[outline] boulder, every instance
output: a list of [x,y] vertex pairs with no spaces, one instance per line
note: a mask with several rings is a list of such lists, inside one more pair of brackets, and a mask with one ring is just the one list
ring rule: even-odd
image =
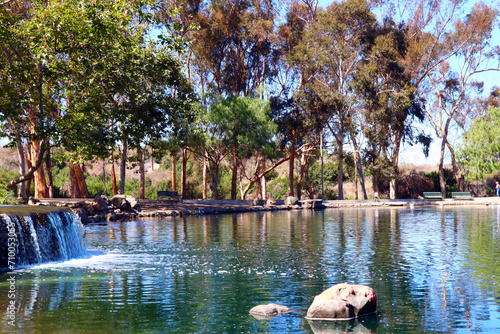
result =
[[269,198],[266,203],[266,205],[271,206],[276,205],[276,200],[272,198]]
[[306,319],[317,320],[346,319],[351,319],[376,312],[376,297],[374,291],[370,287],[362,285],[352,285],[344,283],[331,287],[315,297],[313,302],[309,308],[306,315]]
[[95,211],[104,211],[108,210],[108,205],[107,201],[103,196],[97,195],[92,203],[92,205]]
[[282,314],[288,313],[293,311],[292,309],[286,306],[277,304],[268,304],[266,305],[259,305],[254,307],[250,310],[250,314],[254,315],[252,316],[267,318],[281,315]]
[[253,202],[253,206],[262,206],[266,204],[266,201],[261,199],[254,199]]
[[130,195],[126,195],[125,197],[128,202],[130,203],[130,207],[133,209],[137,209],[140,208],[140,204],[139,200],[135,197]]
[[298,204],[296,203],[300,200],[296,197],[290,196],[286,198],[284,202],[285,205],[293,205]]
[[131,206],[125,195],[116,195],[111,198],[111,202],[114,207],[123,210],[130,210],[131,208]]
[[41,203],[38,199],[31,197],[30,197],[28,201],[28,205],[35,206],[40,206],[41,204]]
[[86,209],[84,208],[74,208],[76,209],[72,209],[78,216],[79,217],[82,224],[87,224],[91,222],[89,218],[88,217],[88,213]]

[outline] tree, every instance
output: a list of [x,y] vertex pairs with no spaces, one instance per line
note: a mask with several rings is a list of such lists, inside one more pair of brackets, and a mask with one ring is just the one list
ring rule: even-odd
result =
[[[252,1],[244,0],[234,1],[224,0],[222,1],[211,1],[208,8],[199,12],[195,17],[195,23],[199,28],[189,33],[190,47],[194,55],[193,62],[205,72],[203,79],[207,78],[209,82],[209,88],[213,95],[227,97],[231,95],[248,97],[254,95],[259,87],[263,87],[267,79],[273,75],[272,68],[272,44],[274,24],[276,9],[272,1]],[[231,197],[235,199],[237,190],[238,152],[233,150],[232,169]]]
[[[430,122],[441,142],[440,165],[439,163],[441,191],[445,196],[446,189],[444,179],[444,157],[446,148],[450,153],[454,174],[460,191],[463,187],[453,147],[449,140],[452,125],[468,117],[463,112],[468,110],[464,105],[471,92],[477,85],[472,82],[472,78],[479,73],[490,70],[498,70],[497,58],[498,50],[490,44],[492,30],[495,24],[497,16],[497,10],[482,3],[476,3],[470,12],[462,20],[458,14],[462,3],[458,1],[437,1],[429,11],[426,17],[423,10],[426,6],[422,3],[414,18],[410,23],[408,31],[410,38],[409,50],[406,58],[407,70],[411,75],[417,89],[416,93],[421,101]],[[426,26],[430,32],[425,31]]]
[[408,45],[406,26],[396,26],[392,19],[386,18],[378,29],[374,42],[367,53],[366,59],[358,69],[354,85],[359,95],[362,99],[363,116],[359,124],[363,124],[362,130],[368,139],[367,154],[372,165],[372,174],[374,178],[374,190],[378,191],[377,187],[378,177],[383,175],[390,180],[390,199],[396,199],[396,178],[398,174],[399,156],[402,142],[405,141],[411,144],[418,142],[427,144],[427,154],[430,138],[412,125],[416,120],[423,122],[425,117],[425,113],[415,95],[415,89],[412,84],[411,77],[406,71],[404,63]]
[[[182,86],[184,82],[176,61],[172,58],[170,49],[177,47],[176,40],[164,38],[157,42],[147,40],[150,15],[142,10],[147,2],[135,4],[125,1],[110,1],[84,4],[75,0],[60,0],[48,2],[35,2],[19,11],[17,25],[2,23],[2,27],[9,28],[1,56],[2,71],[12,78],[8,91],[17,93],[7,95],[6,104],[23,106],[14,113],[11,108],[4,116],[15,128],[27,128],[24,139],[30,143],[32,168],[9,186],[35,175],[35,193],[37,197],[46,196],[44,174],[40,167],[43,156],[49,145],[62,147],[69,153],[68,157],[73,166],[84,160],[109,156],[117,139],[122,141],[124,162],[126,157],[126,148],[130,140],[134,148],[153,136],[160,136],[169,123],[169,118],[175,105],[170,98],[164,98],[165,91],[173,85]],[[83,174],[75,170],[75,177],[79,184],[83,181]],[[5,14],[12,10],[8,5],[0,7]],[[15,141],[15,134],[11,130],[8,135]],[[124,185],[124,172],[122,172],[122,193]]]
[[496,107],[491,107],[485,116],[478,117],[474,120],[470,129],[466,134],[461,145],[457,151],[457,159],[459,164],[466,172],[466,180],[482,179],[487,175],[499,170],[500,168],[500,144],[498,140],[500,137],[500,108]]
[[235,150],[241,157],[255,151],[262,151],[269,142],[275,131],[275,126],[269,116],[270,111],[268,102],[255,98],[248,98],[231,96],[226,98],[219,97],[211,103],[209,109],[201,108],[197,119],[198,129],[196,142],[199,144],[194,147],[194,152],[210,162],[208,166],[212,181],[212,198],[217,199],[218,193],[219,169],[224,159],[229,155],[234,155]]
[[357,99],[356,95],[352,93],[351,85],[365,52],[375,26],[375,17],[370,11],[366,1],[359,0],[334,3],[325,10],[318,13],[316,22],[309,26],[299,47],[297,47],[293,57],[295,62],[301,69],[306,80],[303,84],[299,95],[305,109],[316,115],[315,118],[323,120],[334,139],[337,147],[339,164],[338,175],[339,199],[343,199],[343,172],[344,142],[349,130]]

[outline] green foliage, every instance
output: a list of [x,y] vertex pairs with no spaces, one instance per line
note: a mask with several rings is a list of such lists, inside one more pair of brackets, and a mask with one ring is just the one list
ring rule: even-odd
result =
[[0,204],[14,204],[18,203],[18,199],[16,197],[16,191],[7,191],[5,187],[10,181],[11,180],[19,176],[19,173],[14,171],[4,169],[0,169]]
[[[456,181],[452,170],[445,168],[443,169],[446,189],[446,196],[449,197],[451,196],[451,192],[458,190],[458,186]],[[432,181],[433,185],[431,190],[421,190],[426,191],[441,192],[439,180],[439,172],[433,171],[424,175],[424,176]]]
[[470,129],[466,135],[462,144],[457,151],[457,159],[460,165],[467,171],[465,180],[469,181],[477,179],[481,179],[495,171],[500,170],[500,108],[496,107],[491,107],[486,115],[475,119]]
[[283,199],[287,197],[288,195],[289,188],[288,183],[288,177],[282,177],[280,178],[276,178],[272,180],[273,181],[267,183],[267,192],[270,193],[270,196],[275,199]]

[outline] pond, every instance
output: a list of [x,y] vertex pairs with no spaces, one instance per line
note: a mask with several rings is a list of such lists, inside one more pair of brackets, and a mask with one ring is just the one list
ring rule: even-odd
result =
[[[1,328],[12,333],[325,333],[499,333],[500,327],[500,206],[439,208],[328,209],[321,211],[304,210],[177,218],[149,219],[84,226],[84,239],[92,257],[57,263],[50,263],[0,274],[0,303],[4,317]],[[304,316],[315,295],[335,284],[344,282],[371,286],[377,294],[377,313],[357,320],[310,323]],[[291,307],[297,312],[266,320],[259,320],[248,314],[253,306],[275,302]],[[11,284],[15,284],[16,304],[15,322],[9,324],[6,310]]]

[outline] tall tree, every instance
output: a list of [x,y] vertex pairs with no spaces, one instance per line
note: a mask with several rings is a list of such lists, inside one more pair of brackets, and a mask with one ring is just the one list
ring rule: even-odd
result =
[[398,174],[399,156],[403,140],[412,145],[415,142],[422,142],[427,144],[427,152],[430,138],[417,128],[413,126],[415,120],[424,121],[425,114],[415,96],[415,89],[412,85],[411,78],[407,73],[404,64],[408,44],[405,26],[396,26],[392,19],[386,18],[376,33],[374,43],[370,48],[365,60],[359,68],[354,86],[362,100],[361,106],[364,111],[360,124],[363,124],[362,130],[368,139],[368,155],[370,159],[375,191],[377,191],[377,178],[382,175],[390,180],[390,199],[396,199],[396,179]]
[[476,74],[490,70],[498,70],[498,51],[495,46],[491,45],[491,33],[496,23],[497,17],[497,10],[492,7],[480,2],[475,4],[468,14],[463,15],[462,9],[466,9],[467,2],[442,0],[434,2],[417,1],[417,6],[408,22],[409,49],[406,58],[406,67],[417,89],[416,94],[421,100],[431,125],[441,140],[440,159],[439,169],[441,192],[445,195],[444,168],[444,159],[446,148],[450,153],[454,174],[460,189],[462,189],[461,175],[456,162],[454,148],[449,139],[452,125],[468,116],[462,114],[464,103],[476,85],[471,81]]
[[[273,0],[261,0],[257,1],[241,0],[235,1],[223,0],[221,1],[211,1],[206,9],[200,12],[195,23],[200,27],[190,34],[191,46],[194,56],[193,61],[199,64],[205,69],[210,81],[210,89],[214,94],[227,97],[231,95],[248,97],[256,93],[257,89],[263,85],[272,74],[272,41],[274,33],[274,20],[277,12]],[[232,175],[231,190],[232,198],[236,198],[238,164],[240,160],[238,156],[238,150],[232,150]]]
[[301,67],[303,73],[307,73],[306,80],[301,89],[301,100],[309,111],[318,114],[317,119],[323,119],[335,141],[337,147],[339,164],[338,171],[338,179],[339,199],[343,199],[343,172],[344,142],[349,129],[357,98],[352,92],[351,85],[355,77],[357,69],[365,55],[368,43],[372,37],[376,22],[375,17],[370,11],[367,2],[363,0],[357,0],[331,4],[325,11],[319,11],[316,22],[309,26],[301,44],[293,56],[297,65]]

